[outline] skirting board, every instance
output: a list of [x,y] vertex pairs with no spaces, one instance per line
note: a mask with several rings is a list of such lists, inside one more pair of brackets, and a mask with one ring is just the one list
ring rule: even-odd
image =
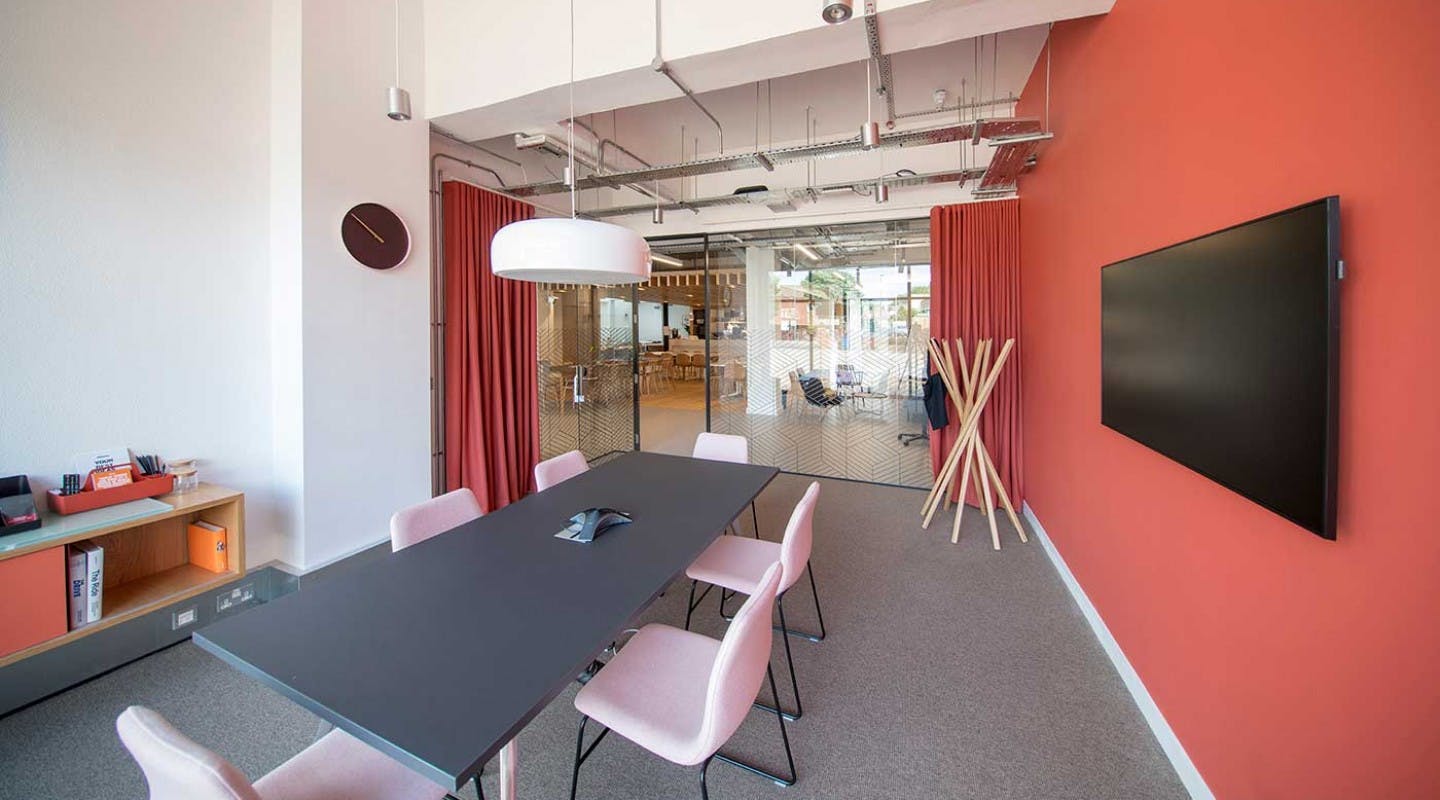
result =
[[1146,688],[1135,670],[1042,526],[1028,503],[1022,503],[1022,513],[1106,653],[1109,657],[1181,781],[1194,800],[1214,800],[1214,796]]

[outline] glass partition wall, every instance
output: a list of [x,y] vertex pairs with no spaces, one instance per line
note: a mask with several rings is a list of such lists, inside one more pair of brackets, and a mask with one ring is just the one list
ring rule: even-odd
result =
[[578,449],[591,459],[634,447],[634,356],[631,288],[540,284],[537,293],[537,342],[541,452],[542,459]]
[[590,458],[629,448],[688,455],[698,432],[709,430],[748,437],[752,461],[795,472],[911,486],[928,486],[931,479],[921,398],[929,324],[928,220],[923,219],[654,239],[656,261],[650,281],[637,287],[541,287],[539,294],[543,455],[579,448]]

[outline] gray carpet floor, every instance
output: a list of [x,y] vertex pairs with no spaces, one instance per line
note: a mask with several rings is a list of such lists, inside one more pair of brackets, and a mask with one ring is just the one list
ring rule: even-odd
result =
[[[822,479],[813,561],[830,636],[823,643],[793,642],[806,714],[788,727],[799,770],[799,784],[785,789],[718,762],[710,770],[711,797],[717,800],[843,798],[1067,798],[1091,800],[1186,797],[1182,786],[1038,543],[1022,544],[1002,520],[1002,551],[993,552],[983,517],[970,509],[958,546],[948,543],[949,514],[922,532],[917,513],[924,492]],[[140,703],[158,710],[192,737],[256,778],[304,748],[317,734],[317,718],[234,671],[187,642],[141,660],[0,720],[0,798],[144,798],[144,778],[117,741],[113,720],[127,705]],[[581,773],[580,798],[697,798],[697,772],[667,763],[612,735],[596,751]],[[519,736],[520,798],[567,798],[576,727],[572,688],[560,696]],[[784,763],[775,717],[755,711],[725,750],[776,768]],[[758,501],[763,535],[775,539],[810,479],[782,474]],[[647,620],[681,624],[689,582],[676,585],[645,614]],[[814,612],[801,584],[785,606],[792,626],[814,629]],[[712,596],[697,614],[696,629],[719,636],[724,629]],[[791,703],[777,637],[775,668],[787,706]],[[486,794],[496,795],[493,768],[484,775]]]

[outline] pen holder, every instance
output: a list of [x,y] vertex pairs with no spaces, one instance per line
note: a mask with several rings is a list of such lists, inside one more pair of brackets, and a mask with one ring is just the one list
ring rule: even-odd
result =
[[[6,504],[19,506],[28,505],[28,513],[33,514],[35,510],[28,477],[24,475],[13,476],[0,478],[0,501],[5,501],[11,498],[18,498],[10,501]],[[34,520],[6,526],[0,517],[0,536],[4,536],[37,529],[42,526],[42,522],[36,514]]]
[[174,476],[167,474],[147,476],[131,465],[132,483],[108,489],[94,489],[91,481],[87,479],[84,490],[76,494],[64,495],[57,489],[47,491],[47,505],[54,513],[65,515],[91,510],[134,500],[162,495],[171,492],[174,486]]

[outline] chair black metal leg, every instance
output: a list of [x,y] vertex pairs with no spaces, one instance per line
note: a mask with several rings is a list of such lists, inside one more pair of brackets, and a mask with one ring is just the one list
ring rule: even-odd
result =
[[752,501],[750,505],[752,513],[752,521],[754,536],[754,538],[759,539],[761,538],[758,526],[758,513],[754,501]]
[[813,564],[807,561],[807,572],[812,590],[812,595],[820,628],[820,633],[818,637],[806,637],[817,642],[823,640],[826,634],[818,596],[818,592],[813,574]]
[[795,703],[795,712],[788,712],[780,708],[778,694],[776,696],[776,706],[771,706],[757,701],[752,705],[756,708],[780,714],[789,721],[797,721],[802,717],[803,712],[788,634],[788,628],[783,607],[784,593],[777,597],[776,605],[779,613],[781,623],[780,627],[789,669]]
[[684,629],[689,630],[694,608],[694,599],[695,591],[699,582],[692,579],[692,585],[687,603],[687,614]]
[[581,766],[587,760],[598,745],[608,733],[609,729],[605,728],[590,745],[582,751],[584,731],[590,717],[582,715],[581,721],[577,735],[576,752],[576,758],[572,774],[572,786],[570,800],[575,800],[578,783],[578,777]]
[[700,774],[701,800],[708,800],[707,771],[710,764],[714,756],[704,761],[701,766]]
[[[777,712],[776,716],[779,723],[789,770],[789,778],[780,776],[734,758],[717,752],[713,757],[770,780],[781,786],[793,786],[798,778],[783,714]],[[778,705],[778,696],[772,668],[767,665],[767,673],[772,695]]]
[[[818,593],[813,575],[813,568],[807,562],[807,570],[811,587],[820,629],[819,635],[792,629],[786,630],[782,625],[775,625],[771,628],[776,632],[781,632],[789,637],[793,637],[816,643],[823,641],[826,635],[825,628],[818,598]],[[725,615],[722,603],[722,615],[727,622],[733,620],[733,615]]]

